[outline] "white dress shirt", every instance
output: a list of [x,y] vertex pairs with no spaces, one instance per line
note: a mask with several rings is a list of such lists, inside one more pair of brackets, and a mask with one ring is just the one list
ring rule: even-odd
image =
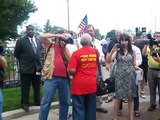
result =
[[132,46],[133,51],[136,53],[136,63],[138,66],[141,65],[142,61],[142,55],[140,50],[137,46],[133,45]]
[[34,43],[36,48],[37,48],[37,43],[35,37],[31,37],[33,38],[28,37],[30,41],[31,45],[32,43],[31,39],[32,39]]
[[[132,48],[136,55],[136,63],[138,66],[141,65],[142,61],[142,55],[140,50],[137,46],[133,45],[132,44]],[[143,79],[143,74],[140,72],[142,71],[136,70],[136,75],[137,73],[136,78],[136,84],[137,86],[139,82],[140,83]]]

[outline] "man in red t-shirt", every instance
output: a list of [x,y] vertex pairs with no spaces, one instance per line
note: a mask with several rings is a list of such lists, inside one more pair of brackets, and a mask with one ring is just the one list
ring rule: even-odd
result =
[[82,48],[74,52],[73,53],[70,60],[68,67],[68,73],[71,75],[73,75],[73,78],[71,88],[72,97],[73,109],[73,120],[96,120],[96,78],[97,67],[96,56],[96,50],[91,47],[90,47],[92,39],[92,38],[88,33],[84,33],[81,38],[81,42]]
[[[68,49],[66,46],[67,44],[68,34],[64,32],[66,31],[61,30],[63,31],[59,31],[58,34],[46,33],[42,34],[41,36],[43,45],[47,48],[46,58],[44,64],[44,66],[42,70],[43,72],[41,73],[45,73],[45,68],[44,70],[45,66],[47,71],[48,70],[49,75],[47,74],[49,76],[43,76],[46,74],[42,74],[43,77],[45,79],[44,83],[44,87],[43,96],[41,103],[39,115],[39,120],[47,120],[50,107],[56,92],[56,90],[58,90],[59,102],[59,120],[67,120],[68,111],[70,102],[70,98],[69,77],[67,73],[67,64],[70,58],[70,54]],[[53,43],[52,44],[49,40],[49,38],[55,38],[55,42]]]
[[[89,34],[89,36],[90,34],[92,38],[92,42],[91,46],[94,48],[98,49],[98,50],[100,53],[101,56],[101,50],[102,52],[101,46],[98,41],[95,37],[95,30],[93,25],[89,24],[85,26],[84,32]],[[102,96],[96,96],[96,109],[98,112],[107,113],[108,112],[107,109],[103,107],[103,101]]]

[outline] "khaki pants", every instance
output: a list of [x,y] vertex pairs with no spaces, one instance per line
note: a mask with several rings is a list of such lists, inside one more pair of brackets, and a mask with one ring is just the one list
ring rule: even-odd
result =
[[159,106],[160,104],[160,71],[152,70],[153,69],[148,69],[147,77],[149,85],[150,95],[150,105],[155,105],[156,103],[156,92],[158,86],[159,101]]
[[96,96],[96,108],[101,108],[103,103],[103,101],[102,96]]

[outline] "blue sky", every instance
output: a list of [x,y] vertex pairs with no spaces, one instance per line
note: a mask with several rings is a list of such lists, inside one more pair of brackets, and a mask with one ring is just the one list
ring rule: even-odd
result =
[[[147,30],[157,31],[159,30],[160,32],[160,9],[159,5],[158,0],[69,0],[70,25],[70,29],[74,31],[76,31],[79,24],[85,15],[86,13],[88,16],[88,23],[92,24],[97,28],[99,29],[102,34],[104,34],[112,29],[133,29],[133,31],[135,27],[147,27]],[[36,23],[40,26],[42,26],[46,23],[47,19],[50,19],[51,24],[54,25],[63,27],[67,29],[68,27],[67,6],[67,0],[33,0],[35,1],[35,5],[38,7],[38,11],[31,15],[30,19],[28,20],[27,24],[32,24]]]

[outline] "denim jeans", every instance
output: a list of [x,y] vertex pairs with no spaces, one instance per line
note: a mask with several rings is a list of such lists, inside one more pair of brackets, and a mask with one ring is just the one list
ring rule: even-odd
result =
[[3,96],[0,88],[0,120],[2,120],[2,109],[3,107],[2,108],[3,104]]
[[96,120],[96,95],[94,92],[93,94],[77,95],[72,95],[73,113],[73,120]]
[[68,110],[70,102],[70,96],[69,83],[69,79],[61,77],[54,77],[50,80],[45,80],[44,83],[44,90],[43,97],[41,101],[41,103],[39,115],[39,120],[47,120],[48,116],[52,101],[53,101],[53,98],[56,92],[56,89],[58,89],[59,106],[59,120],[67,120]]

